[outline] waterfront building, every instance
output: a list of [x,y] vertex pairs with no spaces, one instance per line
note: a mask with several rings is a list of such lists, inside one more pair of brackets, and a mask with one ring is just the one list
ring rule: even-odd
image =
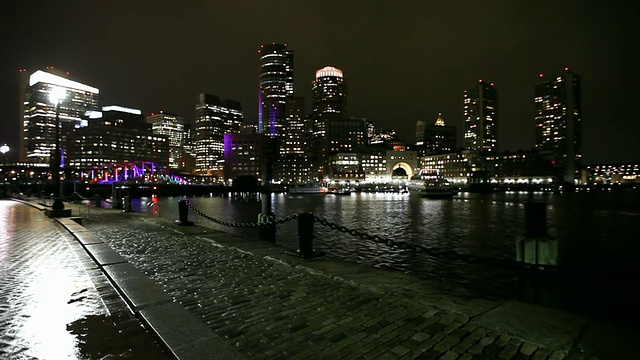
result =
[[419,157],[419,167],[426,169],[437,169],[446,178],[459,186],[465,186],[473,182],[474,173],[484,170],[480,167],[481,159],[477,151],[465,150],[460,150],[454,152],[446,153],[432,154]]
[[224,177],[226,181],[231,182],[240,177],[254,177],[257,181],[261,181],[264,173],[263,164],[265,160],[265,156],[275,156],[275,142],[273,138],[259,134],[236,134],[228,133],[224,135]]
[[61,143],[63,154],[61,158],[64,164],[65,160],[65,134],[73,129],[88,125],[89,115],[99,111],[99,89],[73,80],[68,78],[68,73],[58,71],[48,67],[47,71],[37,70],[30,75],[24,91],[21,127],[21,161],[50,165],[56,145],[56,104],[52,104],[49,98],[52,89],[60,87],[65,90],[65,98],[60,104],[58,113],[59,115],[62,139]]
[[115,163],[132,162],[152,162],[163,167],[169,167],[170,141],[166,136],[120,126],[107,125],[98,121],[86,127],[76,129],[67,135],[67,145],[69,149],[69,165],[82,170],[107,167]]
[[434,124],[426,124],[423,120],[418,120],[416,126],[416,140],[415,145],[421,149],[425,154],[443,152],[451,152],[456,150],[456,128],[445,124],[442,114],[440,112]]
[[530,150],[528,151],[520,150],[515,152],[509,151],[486,155],[483,160],[484,167],[488,172],[488,177],[491,183],[513,187],[515,186],[526,187],[544,186],[557,184],[562,175],[558,173],[558,170],[547,158],[543,153],[537,150]]
[[598,164],[585,166],[582,174],[583,178],[582,182],[585,184],[619,184],[626,185],[630,184],[635,185],[640,183],[640,163],[628,163],[626,164]]
[[566,67],[564,73],[557,76],[547,77],[541,74],[535,88],[535,96],[534,100],[535,106],[535,148],[549,153],[551,159],[559,168],[564,170],[564,183],[575,184],[580,180],[582,153],[581,128],[581,107],[580,78]]
[[176,114],[166,113],[163,110],[157,113],[153,113],[145,118],[147,122],[150,126],[153,134],[166,136],[169,140],[170,146],[169,167],[176,170],[179,166],[179,162],[183,152],[184,124],[184,119]]
[[410,150],[403,149],[401,150],[386,150],[386,168],[387,174],[392,174],[399,169],[403,170],[399,173],[404,173],[406,176],[405,180],[409,179],[419,170],[417,152]]
[[464,133],[464,149],[485,152],[497,152],[498,124],[498,100],[497,91],[492,83],[485,82],[481,78],[475,87],[464,90],[463,107]]
[[293,96],[294,55],[292,50],[288,49],[286,44],[273,44],[262,45],[258,51],[260,63],[259,78],[259,87],[258,132],[270,135],[272,138],[281,133],[285,119],[285,105],[287,97]]
[[218,97],[213,95],[203,93],[199,97],[200,101],[196,106],[195,131],[195,153],[196,157],[195,172],[199,174],[206,174],[218,176],[220,179],[224,179],[225,164],[225,134],[239,134],[243,121],[243,113],[239,102],[231,100],[222,100]]
[[279,156],[276,161],[274,167],[274,172],[273,177],[274,181],[290,184],[303,184],[315,181],[318,181],[318,162],[316,158],[302,154],[288,154]]
[[389,176],[387,166],[387,159],[386,150],[381,147],[366,147],[363,151],[359,153],[359,162],[367,182],[384,182],[389,180]]
[[332,155],[329,159],[328,174],[328,178],[332,180],[364,180],[365,176],[364,168],[362,168],[359,154],[355,153],[337,153]]
[[179,160],[178,168],[181,172],[185,173],[189,173],[194,172],[196,168],[195,137],[195,132],[191,124],[185,122],[184,126],[183,147],[183,151],[181,156]]

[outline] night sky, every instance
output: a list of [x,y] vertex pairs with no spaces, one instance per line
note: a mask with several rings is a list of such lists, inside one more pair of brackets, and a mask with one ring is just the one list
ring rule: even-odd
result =
[[140,109],[146,114],[160,110],[176,113],[192,122],[199,93],[205,92],[242,102],[246,122],[257,122],[258,64],[257,50],[262,43],[285,43],[295,52],[295,95],[305,97],[307,112],[311,107],[311,83],[318,68],[333,65],[343,70],[349,89],[349,115],[373,120],[378,127],[395,129],[402,139],[413,143],[416,120],[434,121],[441,111],[447,124],[457,126],[461,145],[463,89],[474,86],[478,79],[494,82],[499,94],[499,150],[532,149],[534,142],[533,90],[540,72],[550,76],[561,73],[566,66],[582,78],[584,163],[640,162],[638,147],[640,90],[638,29],[634,23],[640,6],[634,1],[257,1],[15,1],[5,2],[1,13],[0,120],[2,127],[0,141],[18,150],[19,68],[33,70],[50,65],[70,72],[72,79],[99,88],[102,105],[116,104]]

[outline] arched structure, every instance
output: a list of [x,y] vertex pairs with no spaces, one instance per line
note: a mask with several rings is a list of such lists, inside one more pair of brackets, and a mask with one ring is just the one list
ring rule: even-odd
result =
[[414,170],[408,163],[404,162],[398,162],[392,166],[392,171],[398,168],[402,168],[406,173],[407,175],[407,179],[409,179],[415,174]]
[[153,162],[140,161],[134,162],[126,162],[106,164],[102,167],[97,167],[87,172],[81,173],[81,179],[89,183],[102,183],[100,184],[119,183],[152,184],[164,183],[162,184],[188,184],[188,182],[180,177],[169,172],[169,170]]

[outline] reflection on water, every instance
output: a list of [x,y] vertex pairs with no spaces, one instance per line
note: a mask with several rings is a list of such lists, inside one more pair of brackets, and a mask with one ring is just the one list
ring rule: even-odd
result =
[[[590,287],[600,305],[630,301],[636,297],[619,299],[628,294],[611,279],[627,279],[626,275],[634,270],[639,247],[636,237],[640,226],[640,195],[636,192],[621,191],[609,193],[571,193],[515,192],[484,194],[461,193],[453,199],[427,199],[404,194],[382,193],[364,193],[345,196],[271,194],[273,211],[278,219],[300,212],[309,212],[335,223],[400,243],[406,243],[484,258],[510,260],[514,258],[516,237],[524,232],[524,202],[537,201],[547,203],[548,232],[559,239],[566,250],[566,262],[573,271],[568,281],[573,287],[583,289]],[[429,256],[429,252],[415,252],[404,246],[394,246],[355,237],[315,224],[314,247],[325,252],[330,256],[381,267],[395,268],[439,283],[442,289],[462,295],[513,298],[517,291],[517,273],[512,269],[498,268],[456,259]],[[237,201],[223,197],[189,199],[194,206],[216,219],[235,222],[256,222],[261,206],[260,201]],[[294,221],[277,226],[277,243],[289,248],[297,248],[297,229]],[[190,214],[190,220],[209,227],[257,238],[256,229],[223,227]],[[163,217],[177,219],[177,197],[159,200]],[[146,210],[140,205],[150,199],[141,199],[137,207],[142,211]]]

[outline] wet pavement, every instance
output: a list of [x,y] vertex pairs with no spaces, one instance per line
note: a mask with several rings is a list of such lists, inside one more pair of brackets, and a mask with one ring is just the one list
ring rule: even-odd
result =
[[[439,291],[427,281],[410,277],[397,271],[385,270],[323,257],[307,260],[286,254],[282,247],[198,226],[180,227],[167,220],[109,209],[93,209],[81,226],[65,225],[71,231],[78,231],[77,238],[109,277],[136,315],[152,329],[170,350],[195,339],[210,347],[192,347],[191,353],[177,357],[187,359],[226,358],[220,354],[231,349],[249,359],[635,359],[635,347],[640,338],[636,329],[625,329],[596,322],[585,316],[518,302],[456,297]],[[89,306],[75,321],[56,320],[69,326],[66,336],[84,327],[81,319],[99,325],[104,314],[99,307]],[[87,297],[66,305],[90,304],[89,299],[97,299],[88,285],[70,288],[66,301]],[[10,214],[13,222],[34,222],[31,244],[42,242],[38,223],[44,221],[36,213],[27,221],[16,213]],[[21,338],[14,337],[14,343],[25,343],[21,353],[19,347],[1,354],[22,354],[38,347]],[[20,326],[20,315],[10,316],[2,311],[0,320]],[[0,247],[2,256],[12,252]],[[85,331],[85,337],[93,337],[93,331]],[[199,340],[208,330],[214,334]],[[163,289],[159,295],[155,285]],[[170,300],[161,300],[164,293]]]
[[119,358],[146,358],[165,359],[169,358],[151,333],[145,330],[138,319],[134,316],[100,270],[71,235],[54,220],[48,218],[38,209],[14,201],[0,200],[0,358],[15,359],[84,359]]

